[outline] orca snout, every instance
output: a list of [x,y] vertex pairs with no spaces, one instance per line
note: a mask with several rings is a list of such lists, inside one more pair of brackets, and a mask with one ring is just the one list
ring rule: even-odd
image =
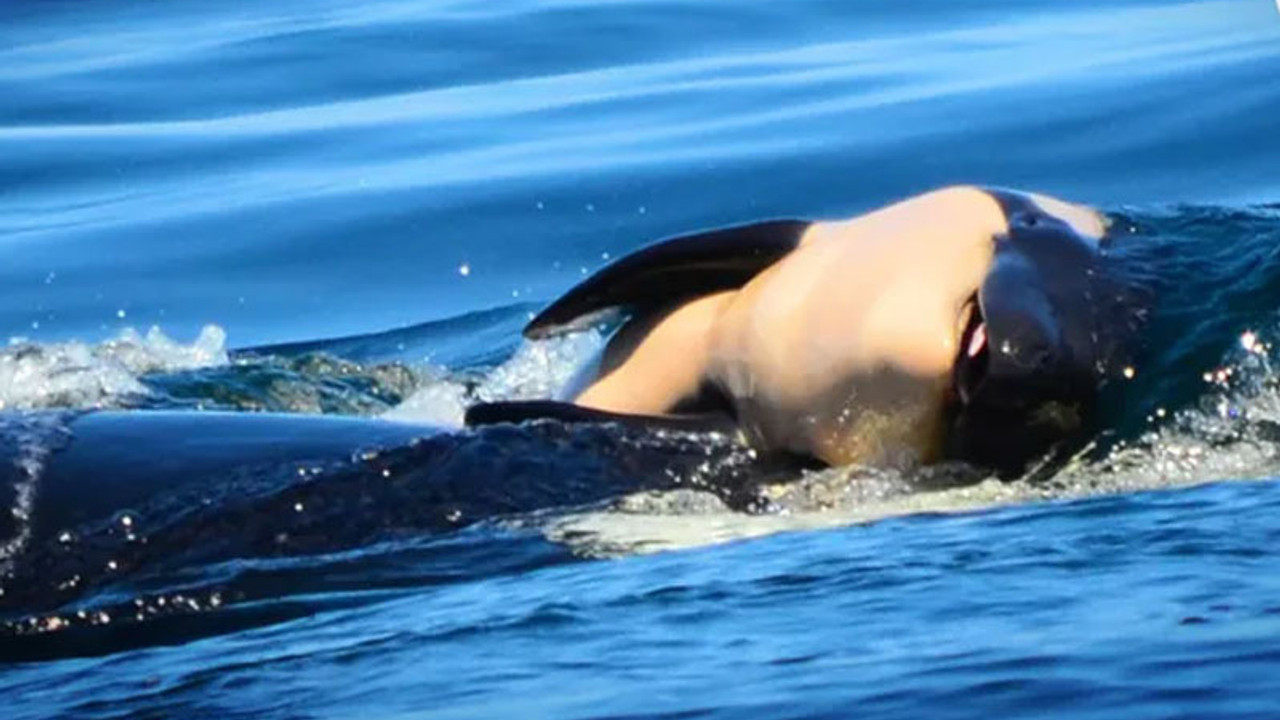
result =
[[1028,461],[1084,428],[1096,405],[1100,387],[1098,329],[1099,316],[1093,287],[1100,268],[1097,246],[1065,225],[1050,218],[1033,224],[1018,223],[1006,235],[998,238],[993,262],[976,294],[976,317],[966,329],[955,370],[956,395],[959,399],[946,454],[1015,475]]
[[1029,406],[1042,401],[1072,399],[1083,391],[1080,386],[1090,374],[1092,349],[1076,342],[1078,337],[1088,338],[1091,334],[1074,332],[1074,326],[1088,322],[1087,296],[1053,292],[1053,281],[1030,259],[1018,253],[1008,253],[997,260],[978,293],[977,306],[980,325],[965,336],[982,335],[976,341],[970,338],[958,362],[957,385],[961,399],[966,402],[982,401],[1005,407]]

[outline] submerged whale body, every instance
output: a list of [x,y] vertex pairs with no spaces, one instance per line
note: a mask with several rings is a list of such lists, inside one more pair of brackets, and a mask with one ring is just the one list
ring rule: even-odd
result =
[[[151,636],[123,632],[134,620],[158,621],[173,616],[167,632],[182,636],[182,617],[214,607],[242,607],[225,622],[252,625],[281,618],[255,615],[253,601],[282,592],[304,593],[314,576],[341,578],[351,548],[445,536],[474,524],[555,508],[588,506],[636,492],[679,488],[697,476],[699,489],[717,494],[728,508],[751,510],[755,466],[731,461],[742,453],[741,445],[708,437],[548,422],[453,433],[442,427],[365,418],[263,413],[137,411],[55,412],[0,416],[0,503],[16,511],[0,515],[0,662],[67,653],[98,653],[105,643],[146,644]],[[529,557],[508,560],[533,566],[570,559],[569,549],[544,543]],[[180,587],[177,598],[152,597],[155,587]]]
[[1062,451],[1087,434],[1100,388],[1123,371],[1133,327],[1123,288],[1105,256],[1107,221],[1096,211],[1044,196],[1008,190],[952,187],[918,196],[847,221],[771,221],[670,239],[621,258],[554,301],[525,327],[526,337],[539,338],[578,329],[614,309],[628,316],[567,396],[553,401],[487,403],[470,408],[466,422],[477,425],[550,417],[570,422],[598,421],[679,427],[733,427],[760,450],[815,459],[823,463],[907,466],[954,458],[1014,475],[1052,451]]

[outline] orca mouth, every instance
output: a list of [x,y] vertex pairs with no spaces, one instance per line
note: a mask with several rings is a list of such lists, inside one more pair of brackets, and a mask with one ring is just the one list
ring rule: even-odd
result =
[[987,324],[976,296],[966,305],[967,320],[960,336],[959,351],[954,367],[953,381],[956,392],[963,404],[969,404],[977,394],[987,377],[990,363],[990,338]]

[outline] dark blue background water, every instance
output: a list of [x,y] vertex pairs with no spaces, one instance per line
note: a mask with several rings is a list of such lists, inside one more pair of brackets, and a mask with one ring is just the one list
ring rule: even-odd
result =
[[[7,2],[0,4],[0,335],[27,337],[0,356],[0,401],[38,414],[5,414],[0,438],[21,487],[126,509],[103,517],[35,524],[1,599],[0,682],[6,717],[893,716],[1275,717],[1280,711],[1280,575],[1276,431],[1280,406],[1267,348],[1235,342],[1248,329],[1270,341],[1280,300],[1280,173],[1280,13],[1271,1],[1171,3],[694,1],[550,2]],[[1107,209],[1164,292],[1150,359],[1115,413],[1128,443],[1041,486],[992,484],[941,493],[903,493],[904,479],[826,474],[773,494],[786,513],[752,517],[730,510],[740,498],[663,494],[622,506],[597,504],[634,490],[663,489],[735,467],[736,451],[713,442],[586,436],[548,429],[401,445],[430,426],[333,419],[208,432],[232,420],[164,416],[138,433],[64,414],[95,407],[290,411],[446,423],[471,399],[534,395],[563,378],[593,339],[521,349],[516,338],[525,314],[605,261],[662,235],[772,216],[846,217],[911,193],[962,181],[1035,189]],[[788,534],[637,558],[633,553],[779,531]],[[175,497],[125,500],[120,487],[163,489],[172,481]],[[113,467],[73,455],[84,444],[117,452]],[[179,341],[120,333],[157,325]],[[253,436],[304,456],[272,457]],[[390,448],[376,461],[350,455],[373,445]]]

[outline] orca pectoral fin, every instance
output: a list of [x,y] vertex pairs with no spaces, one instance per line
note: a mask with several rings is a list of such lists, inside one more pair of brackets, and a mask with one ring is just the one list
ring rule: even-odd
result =
[[590,408],[570,403],[542,400],[508,401],[476,404],[468,408],[465,414],[465,425],[471,427],[508,423],[518,423],[541,419],[555,420],[564,423],[615,423],[631,427],[659,430],[673,430],[691,432],[707,432],[736,433],[738,428],[732,418],[718,413],[690,415],[646,415],[617,413]]
[[685,300],[740,287],[756,275],[795,249],[811,222],[797,220],[774,220],[666,239],[620,258],[570,290],[538,314],[523,330],[527,338],[536,339],[584,328],[610,309],[620,308],[638,316],[674,306]]

